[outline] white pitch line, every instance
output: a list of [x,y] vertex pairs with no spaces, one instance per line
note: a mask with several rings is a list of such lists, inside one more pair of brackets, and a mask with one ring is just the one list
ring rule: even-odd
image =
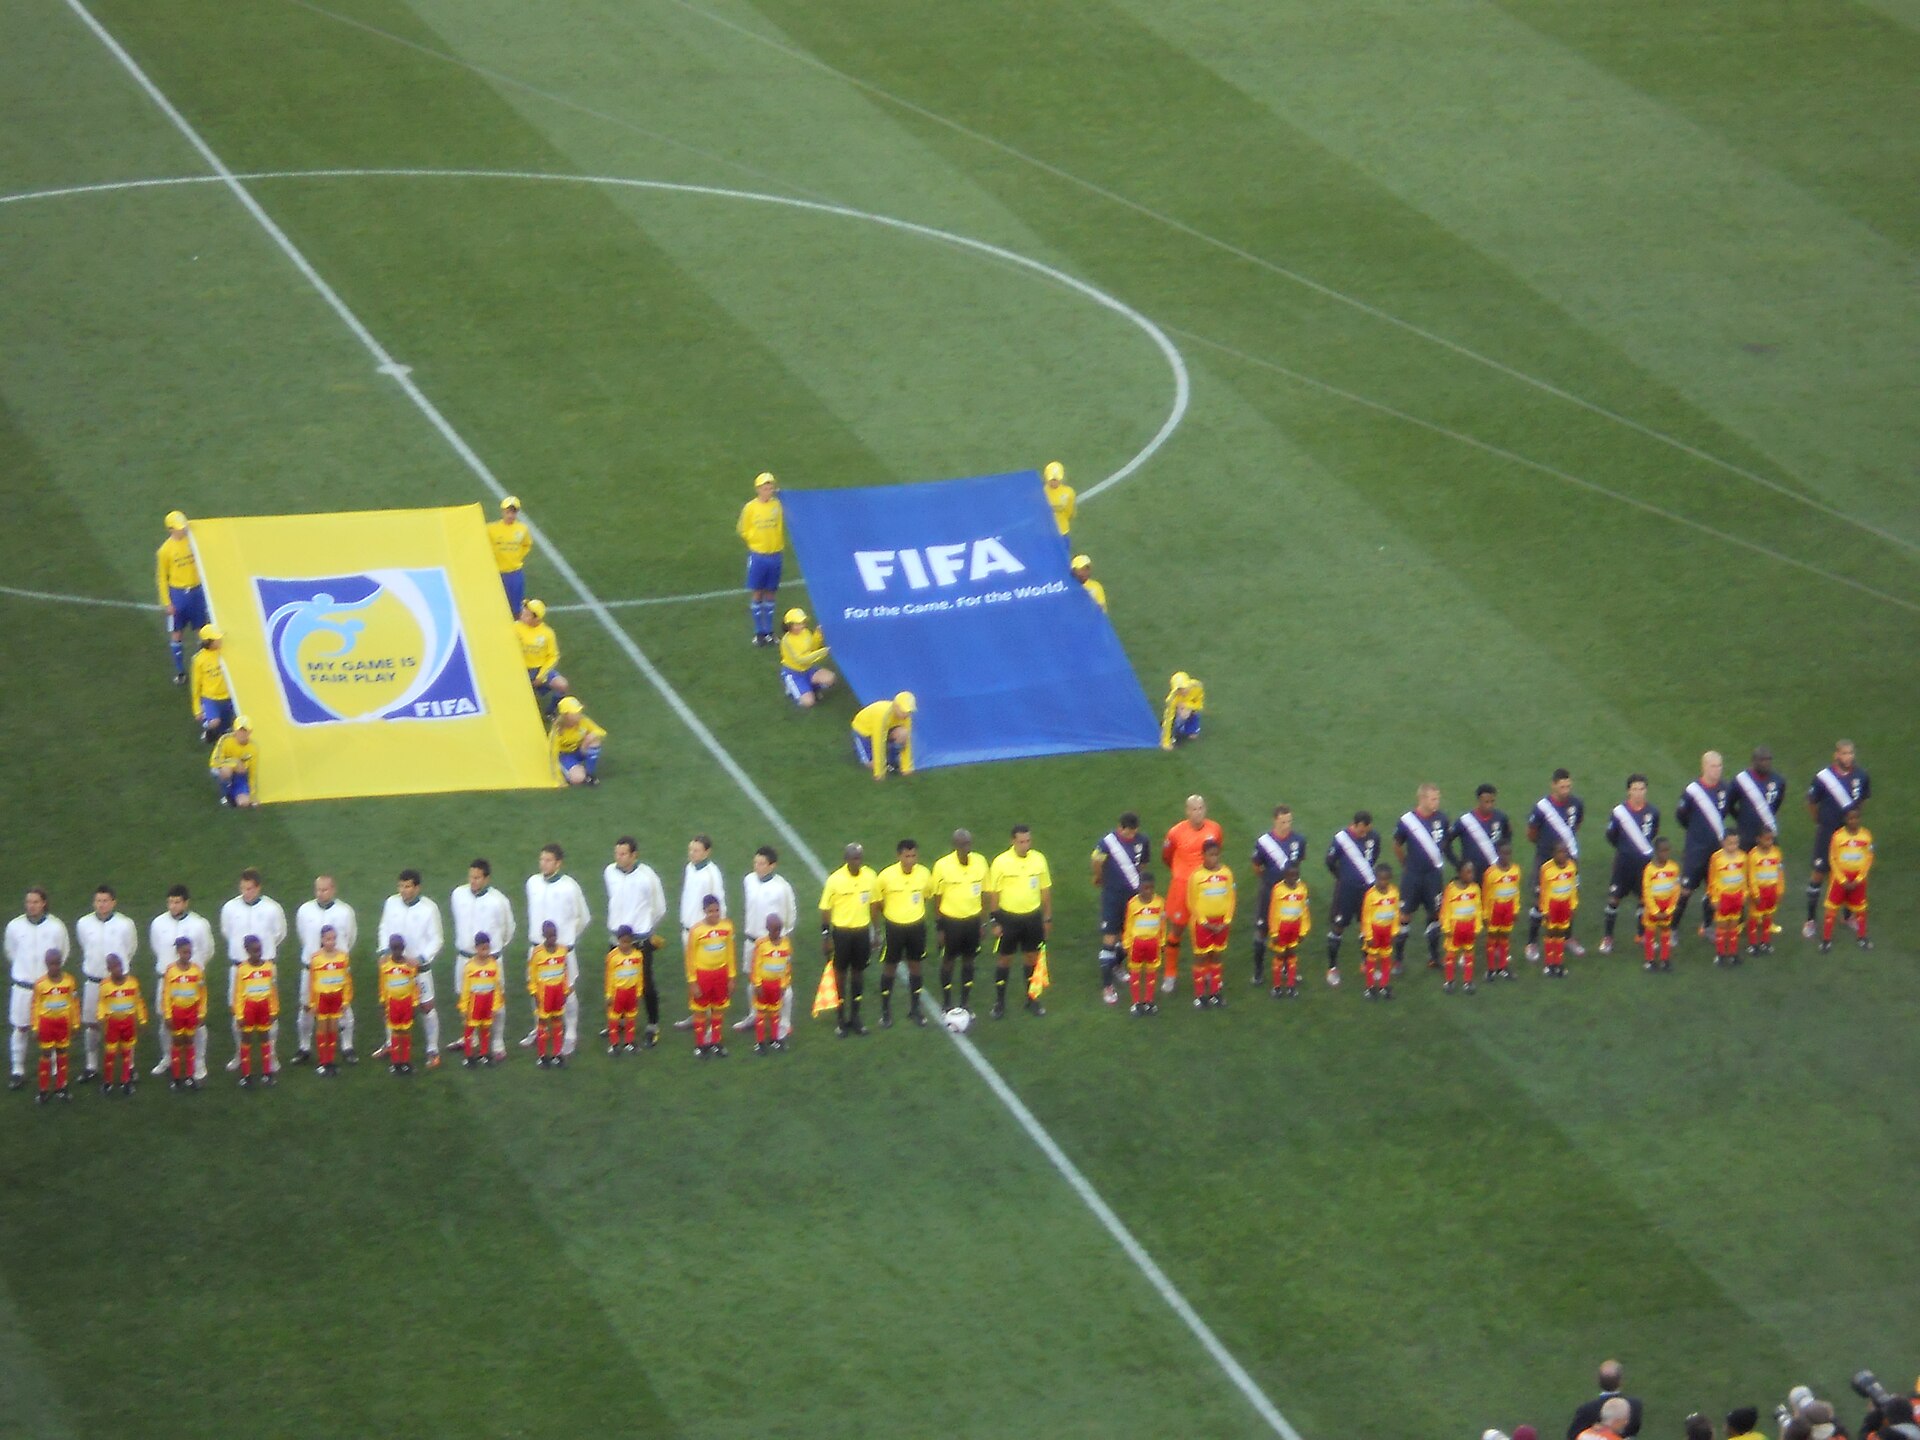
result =
[[[744,592],[740,586],[674,595],[603,601],[605,608],[611,610],[706,601],[727,598],[737,598]],[[548,613],[566,613],[586,610],[587,605],[548,605]],[[795,578],[782,581],[782,589],[805,588],[805,578]]]
[[[508,493],[493,472],[352,311],[242,183],[113,36],[90,13],[81,0],[65,2],[180,133],[375,360],[377,372],[391,376],[414,406],[483,485],[499,498]],[[1043,1153],[1275,1434],[1286,1440],[1301,1440],[1297,1432],[1181,1294],[1082,1173],[968,1039],[945,1031]],[[818,880],[824,882],[826,871],[818,856],[615,619],[557,548],[529,524],[553,565],[624,653]],[[1166,348],[1177,362],[1178,352],[1166,341]],[[925,229],[896,221],[902,228]]]
[[120,599],[67,594],[0,585],[0,595],[10,596],[14,598],[136,611],[156,614],[160,613],[157,602],[150,604]]
[[685,11],[840,80],[882,100],[1207,245],[1493,371],[1792,500],[1909,551],[1920,552],[1920,543],[1834,508],[1806,492],[1760,474],[1433,331],[1303,273],[1223,239],[914,102],[773,37],[765,35],[686,0],[668,0]]

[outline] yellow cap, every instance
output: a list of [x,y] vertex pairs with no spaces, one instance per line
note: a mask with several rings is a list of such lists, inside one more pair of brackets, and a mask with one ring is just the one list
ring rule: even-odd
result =
[[1092,562],[1088,556],[1083,554],[1072,557],[1070,564],[1070,569],[1091,568]]
[[1044,479],[1049,482],[1057,480],[1064,481],[1065,477],[1065,470],[1063,464],[1058,461],[1052,461],[1047,464],[1044,471]]
[[915,713],[917,701],[911,692],[901,691],[894,698],[894,707],[897,713],[910,714]]
[[796,607],[786,611],[784,618],[784,623],[790,625],[805,622],[808,617],[804,610]]
[[581,713],[584,705],[576,698],[569,695],[560,699],[556,708],[559,715],[573,715]]
[[223,634],[215,625],[207,624],[201,627],[198,633],[199,639],[203,642],[218,642],[224,639]]
[[776,478],[772,472],[762,472],[754,478],[753,486],[756,491],[762,485],[768,485],[777,484]]
[[236,731],[251,729],[251,724],[250,717],[243,714],[235,717],[232,728]]
[[1170,687],[1174,689],[1183,689],[1191,684],[1191,677],[1185,672],[1176,672],[1171,676]]
[[188,519],[184,512],[176,509],[167,513],[164,520],[165,527],[170,530],[176,530],[186,528],[188,524]]
[[532,614],[536,621],[543,620],[547,608],[542,600],[529,598],[523,602],[523,608]]
[[508,495],[501,500],[500,507],[503,511],[507,509],[513,509],[517,510],[521,508],[519,497],[512,495]]

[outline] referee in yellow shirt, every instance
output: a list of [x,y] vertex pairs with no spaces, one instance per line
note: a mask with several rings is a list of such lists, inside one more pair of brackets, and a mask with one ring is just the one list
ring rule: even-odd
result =
[[909,1019],[919,1027],[927,1023],[921,1007],[924,956],[926,949],[926,901],[931,885],[931,870],[919,863],[917,842],[908,838],[897,843],[897,861],[878,873],[878,886],[885,941],[880,987],[883,1029],[891,1026],[891,1000],[898,965],[903,961],[907,964],[910,987]]
[[843,865],[827,877],[820,902],[823,956],[834,965],[840,1001],[835,1033],[838,1038],[869,1033],[859,1017],[865,972],[871,956],[872,926],[878,895],[877,874],[864,864],[863,847],[856,843],[845,846]]
[[[1032,847],[1031,827],[1022,824],[1012,827],[1010,847],[995,858],[989,870],[984,903],[992,913],[997,937],[995,982],[996,1000],[990,1015],[995,1019],[1004,1018],[1011,954],[1022,954],[1026,980],[1030,983],[1051,927],[1051,874],[1045,857]],[[1037,1017],[1047,1012],[1037,999],[1026,998],[1026,1008]]]
[[943,995],[943,1010],[954,1008],[952,986],[955,960],[961,963],[960,1009],[968,1009],[981,937],[981,918],[988,867],[985,858],[973,852],[971,832],[963,828],[952,833],[953,850],[932,866],[930,893],[936,904],[936,930],[942,952],[940,976]]

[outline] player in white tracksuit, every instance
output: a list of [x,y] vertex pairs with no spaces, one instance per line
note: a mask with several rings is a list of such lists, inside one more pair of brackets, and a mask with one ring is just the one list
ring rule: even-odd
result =
[[[278,948],[286,942],[289,931],[285,913],[280,904],[263,893],[259,871],[250,868],[240,872],[239,893],[224,904],[220,913],[220,929],[229,962],[227,993],[235,1053],[226,1068],[230,1071],[239,1069],[240,1032],[235,990],[239,966],[248,959],[244,942],[250,935],[261,942],[261,959],[276,960]],[[274,1072],[281,1069],[281,1050],[277,1019],[270,1030]],[[204,1066],[204,1037],[197,1047],[196,1068]]]
[[440,1040],[440,1019],[434,1006],[435,992],[433,965],[444,944],[442,917],[436,902],[422,894],[422,878],[418,870],[408,869],[399,872],[397,893],[387,898],[381,913],[379,935],[383,952],[396,934],[403,938],[406,957],[417,965],[416,1014],[423,1016],[428,1067],[439,1064]]
[[130,974],[138,945],[138,933],[133,921],[117,912],[117,899],[111,887],[103,884],[94,893],[92,912],[78,919],[73,931],[81,953],[84,985],[82,1019],[84,1025],[85,1065],[79,1081],[84,1084],[98,1077],[102,1054],[102,1031],[98,1015],[100,986],[108,978],[107,957],[117,954]]
[[[717,863],[712,858],[712,840],[706,834],[695,834],[688,843],[688,860],[684,870],[679,909],[684,954],[691,928],[704,921],[704,898],[711,894],[719,899],[721,916],[728,917],[724,877]],[[675,1030],[692,1030],[693,1020],[691,1014],[675,1023]]]
[[[214,958],[214,937],[210,922],[190,908],[190,894],[186,886],[177,884],[169,888],[166,909],[149,924],[149,947],[153,954],[156,980],[154,1015],[162,1018],[168,1014],[164,978],[166,970],[176,960],[176,940],[186,938],[190,945],[189,958],[205,972]],[[207,1029],[204,1022],[196,1033],[196,1080],[206,1080]],[[151,1073],[157,1076],[166,1074],[169,1066],[167,1047],[163,1045],[161,1058]]]
[[[516,931],[510,900],[491,884],[491,864],[482,857],[470,862],[467,882],[451,892],[449,908],[458,967],[455,974],[456,998],[464,998],[466,962],[475,954],[475,935],[484,934],[489,938],[491,952],[505,963],[508,947]],[[491,1054],[502,1059],[506,1053],[506,999],[513,986],[503,985],[497,994],[491,1033]]]
[[[738,1032],[752,1027],[753,1021],[751,973],[754,946],[767,933],[767,916],[776,915],[781,919],[785,935],[797,936],[797,900],[789,882],[777,872],[778,852],[771,846],[762,846],[755,853],[752,870],[743,878],[741,912],[741,990],[749,1000],[748,1013],[732,1027]],[[790,985],[784,992],[776,1036],[784,1040],[792,1028],[793,991]]]
[[[312,1049],[314,1033],[309,965],[312,957],[320,948],[320,931],[326,927],[334,928],[336,949],[350,956],[357,942],[357,917],[353,907],[338,897],[335,881],[331,875],[320,875],[314,881],[314,898],[303,903],[295,912],[295,929],[299,942],[300,980],[296,1063],[304,1063]],[[357,1059],[354,1046],[355,1022],[351,1005],[343,1006],[339,1016],[341,1051],[350,1063]]]
[[[549,844],[540,851],[540,870],[526,881],[527,913],[527,934],[539,938],[547,921],[555,923],[558,944],[567,949],[571,960],[591,915],[580,884],[564,871],[564,852],[558,844]],[[579,1009],[577,988],[569,994],[565,1005],[563,1055],[572,1056],[577,1046]],[[530,1046],[535,1038],[531,1034],[522,1043]]]

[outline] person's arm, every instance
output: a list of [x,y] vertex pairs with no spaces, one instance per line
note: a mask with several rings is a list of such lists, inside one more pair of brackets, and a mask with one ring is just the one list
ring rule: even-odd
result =
[[1043,885],[1040,892],[1043,928],[1050,928],[1052,921],[1052,889],[1050,885]]
[[444,944],[443,920],[437,906],[429,899],[422,897],[427,910],[426,935],[418,949],[424,964],[436,960]]
[[167,544],[165,542],[156,550],[156,578],[159,603],[162,610],[170,614],[172,610],[168,574]]
[[1104,847],[1093,850],[1091,857],[1091,876],[1092,884],[1097,890],[1102,885],[1107,856]]

